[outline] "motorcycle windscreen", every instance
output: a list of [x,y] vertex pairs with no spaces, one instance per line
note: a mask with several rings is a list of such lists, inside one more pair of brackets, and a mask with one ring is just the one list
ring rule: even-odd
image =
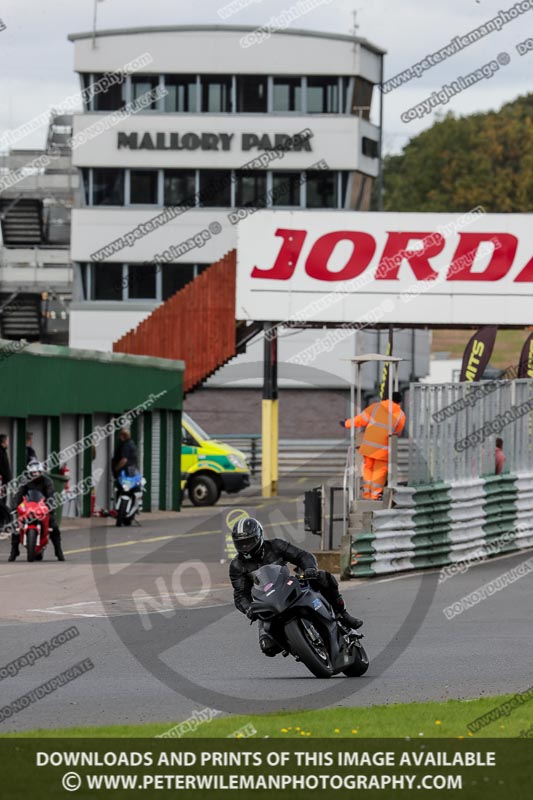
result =
[[139,472],[132,476],[128,476],[124,470],[122,470],[119,477],[118,481],[121,487],[126,491],[128,491],[141,485],[142,480],[142,476]]
[[39,491],[35,489],[31,489],[26,493],[25,498],[27,502],[35,502],[37,503],[45,499],[43,494]]
[[277,581],[281,579],[284,581],[290,574],[287,567],[274,564],[270,564],[262,567],[252,573],[254,584],[259,587],[264,587],[268,584],[274,585]]

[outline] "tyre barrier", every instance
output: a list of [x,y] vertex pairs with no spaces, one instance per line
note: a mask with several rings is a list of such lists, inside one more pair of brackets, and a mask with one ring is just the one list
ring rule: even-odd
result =
[[533,473],[528,472],[474,479],[467,481],[421,485],[414,487],[398,487],[393,494],[394,508],[372,512],[372,530],[352,535],[350,546],[350,577],[363,577],[458,564],[489,558],[533,546]]

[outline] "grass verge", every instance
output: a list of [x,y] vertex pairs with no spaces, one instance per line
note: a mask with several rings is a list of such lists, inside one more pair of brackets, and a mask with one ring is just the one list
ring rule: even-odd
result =
[[[240,736],[247,736],[255,729],[254,737],[286,738],[301,737],[328,738],[342,737],[377,738],[468,738],[533,736],[533,702],[524,704],[511,711],[509,715],[496,718],[474,735],[469,731],[467,725],[482,715],[492,711],[516,695],[502,695],[471,700],[451,700],[443,702],[411,703],[349,708],[339,707],[320,710],[279,713],[268,715],[234,716],[218,717],[198,726],[195,731],[182,734],[183,738],[222,738],[239,736],[239,732],[244,729]],[[178,723],[163,722],[140,725],[95,727],[29,731],[5,735],[10,737],[127,738],[152,737],[169,730]]]

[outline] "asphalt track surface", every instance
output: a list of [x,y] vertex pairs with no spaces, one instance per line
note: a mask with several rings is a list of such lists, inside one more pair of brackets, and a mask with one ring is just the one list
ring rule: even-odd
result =
[[364,619],[365,644],[372,664],[363,678],[318,680],[291,658],[266,659],[258,650],[256,630],[232,606],[226,563],[222,564],[222,527],[233,506],[251,511],[265,521],[268,536],[283,536],[306,548],[317,542],[302,533],[301,489],[292,487],[283,497],[271,501],[242,497],[209,510],[187,508],[183,513],[155,521],[145,515],[142,526],[119,530],[96,525],[90,530],[64,533],[65,564],[57,563],[48,551],[44,562],[29,564],[22,557],[14,564],[7,564],[8,542],[0,542],[0,669],[36,646],[75,625],[80,635],[11,676],[0,678],[0,708],[88,657],[95,668],[0,723],[0,732],[48,728],[182,720],[206,706],[228,713],[246,713],[459,698],[523,691],[531,686],[533,596],[530,573],[449,621],[442,609],[533,556],[532,550],[477,565],[439,585],[437,571],[342,584],[349,608]]

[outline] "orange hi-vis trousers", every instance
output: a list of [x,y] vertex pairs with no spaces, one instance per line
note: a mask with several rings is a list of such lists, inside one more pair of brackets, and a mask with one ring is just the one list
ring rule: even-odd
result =
[[363,466],[363,487],[362,498],[367,499],[376,500],[381,499],[382,493],[386,483],[388,470],[388,462],[383,460],[378,460],[364,455]]

